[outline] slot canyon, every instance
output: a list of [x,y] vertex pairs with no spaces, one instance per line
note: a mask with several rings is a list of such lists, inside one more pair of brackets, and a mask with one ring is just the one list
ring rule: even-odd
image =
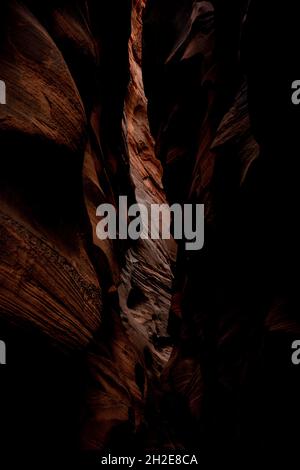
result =
[[[200,468],[211,469],[220,462],[240,468],[294,455],[299,439],[299,371],[291,361],[291,344],[300,337],[298,286],[299,244],[297,213],[299,196],[298,167],[300,108],[291,104],[291,83],[300,77],[300,63],[297,57],[299,7],[289,0],[280,6],[268,0],[114,0],[50,0],[2,0],[0,7],[0,79],[6,86],[6,100],[0,106],[0,339],[6,346],[6,365],[0,365],[0,458],[11,463],[0,468],[31,467],[96,468],[100,454],[128,455],[171,451],[198,452]],[[187,251],[183,240],[100,240],[96,235],[97,207],[106,202],[118,207],[118,197],[127,196],[130,204],[205,204],[205,244],[200,251]]]

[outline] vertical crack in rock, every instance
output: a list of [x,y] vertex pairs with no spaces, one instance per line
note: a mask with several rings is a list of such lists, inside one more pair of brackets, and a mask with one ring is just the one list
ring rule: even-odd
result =
[[[121,307],[123,312],[123,321],[129,323],[131,330],[130,334],[134,339],[134,343],[152,352],[154,356],[154,362],[160,369],[167,359],[170,353],[170,338],[167,331],[171,296],[172,275],[171,266],[175,259],[176,246],[174,240],[150,240],[150,225],[149,228],[149,240],[138,240],[128,251],[126,257],[126,266],[122,274],[122,284],[120,288]],[[147,111],[147,102],[144,91],[142,72],[142,16],[146,1],[135,0],[133,4],[132,17],[132,28],[129,45],[130,80],[125,104],[124,117],[124,129],[127,136],[128,151],[132,178],[136,189],[136,196],[137,202],[143,204],[150,210],[152,204],[166,204],[166,199],[162,183],[162,167],[155,154],[155,145],[149,127]]]

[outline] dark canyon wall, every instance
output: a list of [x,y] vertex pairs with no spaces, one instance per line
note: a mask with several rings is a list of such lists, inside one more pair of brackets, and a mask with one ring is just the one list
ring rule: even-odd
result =
[[[299,110],[291,105],[291,83],[299,74],[299,64],[295,59],[298,36],[295,21],[298,9],[291,2],[284,12],[270,2],[164,1],[148,0],[144,18],[143,70],[150,124],[156,144],[156,153],[163,165],[165,188],[169,202],[196,202],[206,204],[205,248],[200,252],[186,252],[179,248],[169,329],[175,343],[171,358],[162,376],[164,391],[162,409],[169,428],[169,445],[199,447],[211,463],[240,461],[256,462],[276,456],[289,456],[296,448],[297,396],[299,392],[299,375],[291,363],[291,344],[299,332],[298,303],[297,297],[298,231],[295,216],[299,192],[296,180],[297,168]],[[287,33],[279,33],[280,27],[289,29]]]

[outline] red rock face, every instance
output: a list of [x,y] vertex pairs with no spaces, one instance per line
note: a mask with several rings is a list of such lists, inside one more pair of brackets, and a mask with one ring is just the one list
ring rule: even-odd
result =
[[[0,246],[0,340],[7,344],[7,367],[0,366],[0,412],[3,421],[0,454],[7,452],[10,462],[34,465],[42,460],[74,469],[82,459],[82,468],[108,450],[125,455],[156,448],[198,449],[203,466],[208,458],[211,468],[221,455],[223,464],[253,454],[255,461],[272,453],[289,455],[297,438],[299,375],[290,362],[291,344],[299,332],[296,272],[298,259],[297,202],[297,146],[298,110],[289,105],[290,82],[300,77],[297,64],[288,52],[278,60],[278,51],[297,43],[296,7],[277,9],[271,2],[171,0],[120,0],[113,2],[59,0],[47,2],[13,0],[0,5],[0,79],[6,82],[7,104],[0,106]],[[205,246],[200,252],[185,252],[183,244],[160,240],[98,240],[96,208],[102,203],[117,204],[120,195],[147,205],[170,202],[206,204]],[[277,33],[283,23],[290,25],[287,35]]]
[[[120,273],[125,261],[126,245],[111,241],[99,241],[96,236],[96,208],[103,202],[116,203],[119,195],[127,195],[132,203],[135,199],[134,188],[130,174],[126,139],[122,127],[123,111],[129,76],[128,46],[131,24],[130,2],[119,2],[120,18],[113,22],[114,8],[93,2],[63,2],[42,6],[37,2],[16,2],[8,3],[1,19],[1,77],[7,85],[7,106],[0,108],[1,150],[5,157],[1,161],[1,338],[7,342],[9,366],[3,380],[1,405],[5,411],[5,447],[16,445],[25,455],[19,458],[34,464],[43,454],[72,466],[81,448],[85,451],[100,450],[115,443],[121,433],[125,445],[133,440],[137,430],[141,426],[147,393],[144,359],[145,344],[137,348],[122,323],[117,289],[120,282]],[[170,273],[164,282],[170,288]],[[167,303],[170,295],[162,289]],[[151,336],[146,330],[144,344]],[[35,450],[31,450],[30,442],[35,442]],[[167,305],[162,315],[167,318]]]

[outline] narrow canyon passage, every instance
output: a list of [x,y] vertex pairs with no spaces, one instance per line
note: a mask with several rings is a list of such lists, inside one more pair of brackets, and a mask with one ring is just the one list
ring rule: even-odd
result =
[[[122,284],[120,290],[121,307],[124,314],[123,319],[131,323],[130,327],[137,330],[137,335],[147,338],[148,347],[155,356],[159,369],[164,366],[170,354],[170,338],[168,332],[168,320],[171,301],[171,292],[173,275],[170,268],[176,262],[176,243],[172,240],[151,240],[151,226],[148,227],[149,236],[148,240],[140,240],[126,252],[126,267],[122,274]],[[162,167],[155,154],[155,144],[150,131],[147,110],[147,100],[145,96],[142,73],[142,18],[145,2],[133,2],[131,29],[131,35],[129,41],[129,61],[130,77],[124,110],[124,126],[127,142],[131,176],[135,187],[136,202],[146,205],[150,213],[152,204],[167,204],[166,196],[162,183]]]
[[[300,334],[298,289],[299,233],[297,219],[299,194],[298,167],[300,110],[290,99],[291,83],[300,76],[295,44],[299,44],[298,9],[293,2],[278,10],[270,0],[114,0],[56,0],[52,2],[5,0],[0,5],[0,341],[0,415],[1,419],[0,468],[21,466],[63,468],[99,468],[100,456],[123,456],[171,452],[197,453],[199,468],[211,470],[221,459],[222,465],[238,463],[238,468],[293,454],[298,445],[299,395],[299,370],[291,363],[291,346]],[[119,198],[126,198],[129,207],[139,202],[149,211],[154,204],[202,204],[205,211],[205,243],[201,250],[187,250],[185,241],[159,238],[99,237],[99,206],[110,205],[119,219],[123,216]],[[125,213],[126,225],[133,218]]]

